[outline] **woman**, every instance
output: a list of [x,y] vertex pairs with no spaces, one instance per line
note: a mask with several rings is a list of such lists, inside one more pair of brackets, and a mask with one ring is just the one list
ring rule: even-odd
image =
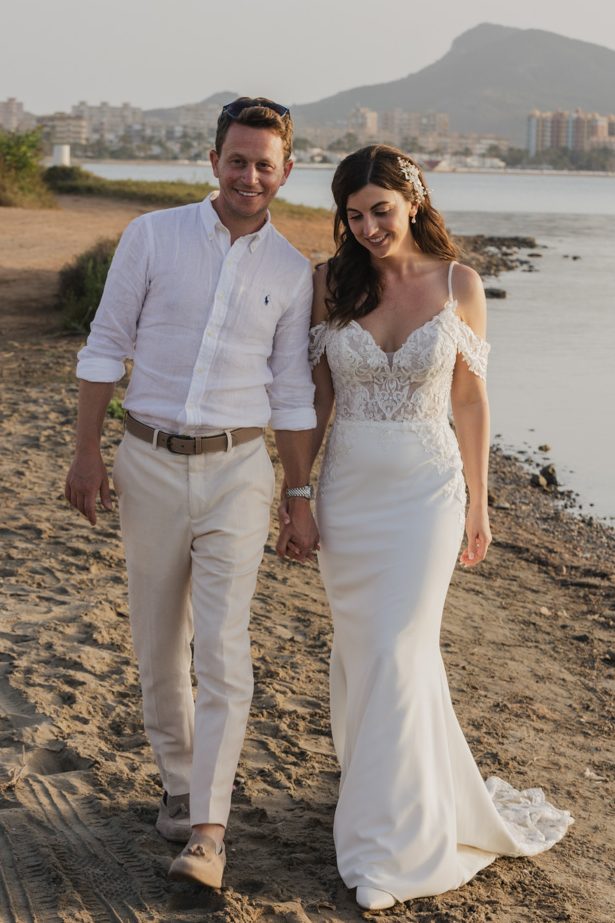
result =
[[[311,350],[318,422],[313,449],[316,457],[335,401],[336,417],[328,439],[319,485],[317,515],[321,541],[320,566],[334,621],[331,679],[332,732],[342,773],[334,830],[339,872],[348,887],[357,887],[357,903],[367,909],[383,909],[414,897],[434,895],[460,886],[499,855],[529,855],[545,850],[562,837],[572,819],[545,802],[540,790],[519,793],[499,779],[482,780],[454,714],[439,649],[441,613],[464,531],[467,541],[459,559],[464,567],[476,566],[485,556],[491,540],[487,510],[488,418],[485,377],[489,346],[484,340],[486,312],[482,283],[474,270],[456,263],[457,251],[431,201],[422,174],[414,162],[394,147],[371,145],[347,157],[334,173],[336,255],[316,272]],[[456,439],[448,420],[449,397],[454,417]]]

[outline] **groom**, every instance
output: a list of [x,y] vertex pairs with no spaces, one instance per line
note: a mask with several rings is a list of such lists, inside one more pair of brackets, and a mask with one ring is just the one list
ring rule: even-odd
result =
[[[307,344],[312,291],[310,263],[271,226],[268,206],[291,172],[292,121],[288,109],[268,99],[240,97],[222,109],[210,158],[220,188],[201,203],[145,214],[131,223],[121,238],[86,346],[79,353],[77,371],[80,383],[76,452],[66,480],[66,499],[95,525],[97,495],[105,509],[111,509],[109,482],[100,451],[100,438],[109,401],[128,357],[135,362],[125,399],[126,429],[113,469],[127,562],[131,624],[143,695],[144,722],[159,768],[164,789],[156,826],[162,836],[189,844],[171,866],[170,875],[219,888],[225,863],[224,840],[234,777],[245,732],[253,685],[248,633],[249,609],[268,528],[275,476],[261,434],[270,421],[287,483],[297,557],[310,553],[318,540],[310,508],[309,470],[306,465],[315,420]],[[190,677],[192,637],[198,691],[195,708]]]

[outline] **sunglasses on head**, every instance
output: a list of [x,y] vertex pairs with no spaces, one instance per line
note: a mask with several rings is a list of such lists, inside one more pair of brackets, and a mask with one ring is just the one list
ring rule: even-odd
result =
[[282,117],[290,114],[290,110],[286,107],[269,100],[264,100],[261,98],[247,98],[249,99],[237,100],[223,106],[222,111],[233,119],[237,118],[241,112],[248,108],[265,108],[273,111]]

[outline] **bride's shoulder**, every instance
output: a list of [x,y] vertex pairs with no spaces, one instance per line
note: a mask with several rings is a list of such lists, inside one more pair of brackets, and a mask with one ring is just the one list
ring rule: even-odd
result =
[[452,276],[452,290],[454,299],[457,303],[457,312],[460,318],[480,336],[485,336],[486,320],[486,303],[484,289],[481,278],[477,272],[469,266],[458,263],[454,265]]

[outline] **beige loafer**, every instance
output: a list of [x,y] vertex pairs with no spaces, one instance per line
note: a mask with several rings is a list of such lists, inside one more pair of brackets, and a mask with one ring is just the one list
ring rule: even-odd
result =
[[161,836],[172,842],[187,843],[190,839],[192,832],[189,810],[189,794],[174,796],[170,796],[165,792],[160,802],[158,816],[155,824],[155,828]]
[[173,880],[186,880],[198,883],[202,885],[214,888],[220,888],[226,861],[225,847],[223,842],[219,850],[212,837],[193,834],[188,844],[178,857],[172,863],[169,870],[169,878]]

